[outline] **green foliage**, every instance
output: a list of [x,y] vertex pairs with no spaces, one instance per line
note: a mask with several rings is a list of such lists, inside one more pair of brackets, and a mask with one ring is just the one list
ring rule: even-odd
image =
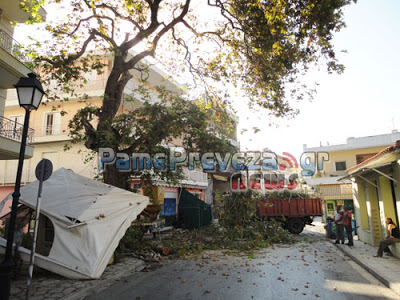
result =
[[220,222],[223,227],[235,230],[239,229],[243,229],[247,227],[250,222],[257,216],[257,209],[259,202],[260,197],[261,199],[261,194],[256,192],[257,191],[249,190],[244,192],[233,193],[228,196],[218,196],[218,201],[222,201],[223,209],[222,209]]
[[19,0],[20,8],[22,10],[29,13],[29,17],[27,21],[26,20],[26,24],[32,24],[41,22],[42,20],[40,13],[41,6],[45,5],[45,0]]
[[[69,122],[70,134],[73,143],[83,142],[89,147],[95,150],[101,147],[110,147],[119,152],[123,152],[130,156],[133,153],[148,153],[152,156],[158,153],[165,153],[169,158],[169,145],[179,138],[182,147],[187,151],[196,151],[204,153],[210,151],[231,152],[233,148],[226,139],[227,128],[210,128],[210,122],[213,122],[213,116],[217,115],[213,111],[214,107],[207,107],[202,103],[188,101],[180,96],[174,95],[159,87],[158,89],[160,101],[155,103],[145,102],[128,112],[123,112],[108,121],[107,126],[110,130],[95,130],[92,135],[86,134],[85,128],[100,116],[103,109],[89,105],[81,109]],[[183,176],[180,170],[172,171],[168,168],[164,171],[153,170],[151,174],[146,171],[125,172],[126,176],[142,177],[143,182],[148,181],[155,177],[175,184]],[[227,119],[230,117],[220,108],[218,117]],[[140,89],[145,100],[148,89]]]
[[316,197],[304,192],[299,191],[285,190],[287,189],[283,190],[276,190],[270,191],[265,193],[265,198],[274,199],[284,199],[301,198],[306,199],[310,198],[314,198]]
[[[232,0],[223,2],[215,1],[215,6],[221,9],[225,18],[230,24],[225,31],[227,50],[224,54],[220,54],[214,58],[213,63],[216,67],[211,70],[215,74],[220,74],[221,70],[220,65],[224,65],[223,72],[229,72],[231,80],[237,85],[241,85],[250,99],[255,103],[267,109],[276,116],[284,116],[297,113],[290,107],[289,97],[299,100],[303,99],[305,90],[300,82],[301,78],[312,64],[325,61],[329,72],[342,72],[344,68],[336,59],[332,41],[333,33],[344,27],[342,8],[355,1],[348,0],[332,1],[328,0],[314,1],[286,1],[274,0],[266,1],[252,0],[240,1]],[[231,66],[237,67],[232,71]],[[290,87],[290,94],[286,91]]]
[[[239,88],[253,104],[267,109],[269,114],[282,117],[293,116],[298,112],[291,108],[290,99],[299,100],[311,92],[301,84],[301,78],[312,65],[326,62],[329,72],[343,72],[343,66],[336,60],[332,42],[333,33],[343,28],[343,9],[354,0],[305,0],[285,1],[233,0],[204,2],[204,9],[220,13],[216,22],[198,14],[193,1],[101,0],[68,0],[68,16],[60,16],[44,26],[52,38],[44,41],[32,39],[33,43],[27,53],[40,68],[41,80],[48,88],[48,99],[60,101],[75,99],[86,101],[90,99],[83,89],[88,81],[87,74],[91,72],[104,73],[107,78],[101,107],[88,107],[78,113],[71,122],[72,134],[75,141],[84,141],[87,148],[96,151],[102,146],[129,152],[140,150],[147,151],[180,135],[184,135],[184,146],[189,149],[196,147],[217,151],[228,146],[221,144],[218,137],[209,134],[204,119],[216,129],[229,131],[235,121],[226,117],[232,86]],[[202,112],[195,106],[173,98],[162,88],[146,86],[149,75],[149,62],[144,60],[151,57],[162,64],[164,68],[175,77],[192,75],[195,87],[200,87]],[[145,103],[141,109],[132,113],[120,109],[127,84],[132,78],[132,72],[136,72],[144,84],[138,88],[143,102],[150,99],[150,88],[157,91],[163,103],[152,105]],[[49,0],[48,4],[53,4],[62,11],[63,0]],[[105,180],[108,184],[113,176],[106,171]],[[34,8],[43,1],[34,0]],[[136,130],[132,136],[131,125]],[[209,118],[202,119],[206,114]]]
[[[121,100],[122,92],[127,82],[128,72],[133,69],[145,74],[149,69],[141,63],[145,57],[155,57],[175,76],[192,74],[196,84],[203,84],[209,95],[224,100],[228,88],[221,91],[214,82],[231,83],[241,88],[253,103],[267,109],[276,116],[286,116],[297,113],[291,107],[288,98],[301,99],[308,91],[298,82],[313,64],[326,63],[329,72],[343,72],[343,66],[337,60],[332,42],[333,34],[344,27],[343,8],[357,0],[303,0],[287,1],[233,0],[204,2],[202,8],[190,1],[160,1],[75,0],[67,2],[70,7],[67,18],[60,17],[46,24],[46,29],[52,36],[51,40],[41,41],[39,54],[31,54],[41,63],[45,73],[58,80],[60,89],[75,94],[70,84],[80,82],[80,77],[89,70],[104,71],[106,66],[93,53],[100,51],[113,57],[111,72],[105,94],[110,100],[111,116],[115,115]],[[22,0],[23,9],[29,9],[36,19],[38,6],[44,0],[34,0],[32,5],[26,4],[32,1]],[[219,13],[216,23],[197,12],[206,10]],[[65,3],[58,0],[49,0],[47,5],[54,5],[62,13]],[[81,64],[75,64],[78,58]]]
[[234,240],[239,239],[245,239],[251,243],[253,242],[257,244],[265,242],[270,243],[288,242],[291,240],[290,235],[287,231],[283,230],[281,225],[278,221],[263,219],[257,215],[259,202],[262,195],[254,190],[249,190],[244,192],[234,193],[228,196],[217,196],[217,202],[222,202],[222,209],[220,212],[220,222],[230,239]]
[[197,229],[189,230],[175,229],[167,233],[168,237],[163,237],[161,241],[150,239],[143,239],[143,233],[145,232],[137,227],[131,227],[121,242],[115,253],[115,258],[119,259],[131,253],[142,255],[146,257],[145,253],[150,251],[155,242],[169,249],[169,257],[196,258],[200,256],[205,250],[228,250],[233,254],[243,252],[247,252],[250,256],[254,250],[265,248],[278,243],[285,243],[289,244],[295,242],[291,235],[285,230],[283,230],[278,222],[274,221],[264,222],[258,221],[252,223],[252,226],[260,226],[260,228],[248,229],[251,234],[244,238],[240,238],[231,230],[215,225],[211,225]]
[[[282,228],[282,224],[278,221],[273,219],[269,220],[260,218],[257,214],[257,209],[261,195],[251,190],[245,192],[235,193],[229,196],[217,196],[217,200],[222,206],[220,213],[220,226],[212,225],[192,230],[187,230],[175,229],[169,233],[170,237],[162,240],[162,245],[169,248],[171,254],[181,257],[185,257],[198,256],[205,250],[229,249],[235,251],[250,251],[267,247],[273,244],[282,243],[293,243],[294,241],[291,234]],[[151,249],[152,241],[147,240],[143,240],[143,236],[144,230],[134,226],[128,229],[126,236],[121,240],[116,256],[120,257],[127,253],[134,252],[142,253]]]
[[116,250],[115,249],[114,258],[117,260],[123,258],[125,255],[129,253],[142,251],[146,248],[143,239],[143,237],[146,231],[143,227],[136,226],[132,226],[130,227],[129,227],[124,236],[120,241],[118,246]]

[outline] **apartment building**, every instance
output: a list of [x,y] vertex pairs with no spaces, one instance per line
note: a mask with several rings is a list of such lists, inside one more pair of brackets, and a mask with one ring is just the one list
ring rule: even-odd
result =
[[[14,27],[12,27],[11,22],[21,23],[29,19],[29,14],[20,9],[18,0],[10,0],[5,3],[4,0],[0,5],[0,160],[11,159],[18,159],[20,144],[23,118],[4,118],[5,101],[7,94],[7,89],[14,89],[13,85],[17,83],[20,77],[25,77],[28,73],[33,72],[27,66],[28,58],[21,53],[20,48],[20,44],[13,38],[14,32]],[[29,130],[28,141],[28,145],[26,149],[26,158],[32,157],[33,153],[32,140],[33,130]],[[39,12],[44,19],[46,13],[42,8]]]
[[[80,91],[89,95],[90,99],[85,103],[76,98],[68,101],[53,102],[42,105],[38,110],[31,113],[30,125],[35,131],[33,142],[35,151],[29,160],[25,160],[22,181],[24,185],[36,180],[35,168],[41,159],[46,158],[52,161],[54,170],[61,168],[71,169],[76,173],[93,179],[98,173],[98,156],[91,160],[87,159],[94,154],[82,144],[74,144],[67,151],[64,147],[70,143],[68,124],[77,111],[86,105],[101,106],[102,97],[110,69],[106,69],[103,74],[91,73],[86,75],[87,83]],[[179,199],[179,189],[184,187],[204,201],[208,183],[207,174],[201,170],[193,171],[184,170],[185,179],[181,180],[178,184],[172,185],[162,181],[153,182],[158,190],[157,194],[162,196],[162,200],[169,203],[169,211],[174,206],[176,213]],[[0,200],[13,191],[17,164],[17,160],[2,160],[0,164]],[[168,77],[154,65],[149,72],[148,84],[151,101],[158,101],[154,86],[163,85],[170,91],[177,93],[182,93],[182,89],[175,83],[166,79]],[[19,107],[15,90],[8,90],[4,114],[6,118],[16,120],[23,118],[24,110]],[[141,98],[136,89],[139,85],[139,74],[133,73],[132,79],[127,85],[124,92],[125,96],[133,97],[137,99]],[[123,101],[119,111],[128,111],[140,105],[140,101]],[[104,56],[103,63],[110,66],[113,61],[110,57]],[[140,190],[141,186],[139,181],[132,181],[132,187]],[[179,146],[179,139],[170,146]],[[6,205],[0,215],[4,215],[7,209]]]
[[[399,224],[400,206],[400,188],[399,184],[400,178],[400,141],[397,142],[384,149],[372,157],[350,168],[345,171],[350,175],[346,176],[351,179],[353,184],[353,197],[355,206],[357,222],[360,226],[358,230],[359,239],[371,245],[378,246],[383,237],[387,237],[387,226],[385,222],[386,218],[390,218],[397,224]],[[400,258],[400,244],[390,246],[393,254]]]
[[[24,117],[24,113],[22,110],[16,115],[5,114],[6,100],[8,93],[14,89],[13,85],[17,83],[20,77],[26,77],[28,73],[33,72],[27,67],[28,59],[20,50],[20,44],[13,38],[14,32],[14,28],[11,24],[11,22],[21,23],[29,19],[29,14],[20,9],[20,4],[18,0],[8,0],[7,2],[3,1],[0,5],[0,171],[7,174],[8,177],[15,181],[17,161],[20,149],[20,143],[22,136],[22,130]],[[26,151],[25,158],[31,158],[34,152],[33,141],[34,130],[31,127],[28,132]],[[5,194],[7,194],[13,190],[11,187],[6,187],[0,194],[0,199]],[[45,9],[41,8],[39,13],[44,19],[46,15]],[[1,183],[4,188],[4,179]],[[6,169],[6,161],[9,162]],[[13,169],[8,168],[13,165]]]
[[360,137],[357,138],[353,137],[347,138],[346,143],[331,145],[322,145],[318,147],[309,147],[306,145],[303,146],[303,152],[318,153],[325,152],[329,154],[329,160],[323,163],[323,170],[318,170],[313,177],[304,177],[304,180],[308,187],[321,195],[325,203],[325,218],[332,217],[337,205],[348,205],[352,211],[356,211],[353,202],[352,183],[349,178],[338,180],[347,175],[346,170],[372,157],[390,145],[393,145],[396,141],[400,139],[400,133],[393,131],[392,133],[372,136]]

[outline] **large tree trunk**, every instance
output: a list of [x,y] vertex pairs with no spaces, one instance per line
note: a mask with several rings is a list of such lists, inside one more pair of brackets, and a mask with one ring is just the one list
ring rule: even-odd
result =
[[127,190],[131,190],[131,188],[127,180],[129,176],[128,173],[119,171],[115,166],[114,164],[110,164],[105,166],[104,175],[103,174],[104,183],[110,184],[110,185],[121,188]]
[[[97,136],[98,141],[97,144],[100,147],[106,147],[113,148],[116,153],[119,146],[119,135],[114,131],[110,125],[112,123],[112,119],[116,116],[123,96],[123,92],[126,85],[130,78],[127,74],[124,74],[122,68],[123,60],[120,58],[115,58],[113,67],[107,82],[104,95],[102,110],[101,114],[99,116],[99,122],[97,128],[98,135]],[[105,168],[103,178],[105,183],[124,189],[129,190],[131,189],[127,180],[129,176],[126,172],[122,172],[116,169],[114,165],[107,165]],[[108,144],[110,140],[107,136],[114,136],[114,144]]]
[[109,122],[117,113],[120,106],[121,100],[123,95],[123,91],[125,87],[127,81],[125,82],[121,82],[120,77],[122,74],[122,70],[114,66],[107,81],[106,87],[104,92],[104,96],[101,114],[99,116],[99,123],[97,129],[101,131],[104,130],[108,131],[109,127]]

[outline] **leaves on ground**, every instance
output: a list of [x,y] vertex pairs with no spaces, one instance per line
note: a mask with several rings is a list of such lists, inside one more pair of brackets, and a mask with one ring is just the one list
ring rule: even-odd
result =
[[254,250],[266,248],[275,244],[279,244],[283,243],[290,244],[296,241],[289,232],[283,229],[278,221],[272,220],[264,220],[257,216],[257,206],[259,203],[259,195],[253,191],[248,191],[241,193],[236,193],[232,198],[228,197],[224,197],[222,212],[220,221],[221,225],[211,225],[197,229],[190,230],[179,228],[174,229],[167,233],[159,236],[156,240],[149,236],[145,237],[146,229],[136,226],[129,228],[116,251],[116,260],[124,256],[129,255],[148,261],[161,261],[166,254],[168,257],[195,258],[206,258],[201,256],[205,250],[226,250],[225,255],[247,255],[250,260],[255,258]]

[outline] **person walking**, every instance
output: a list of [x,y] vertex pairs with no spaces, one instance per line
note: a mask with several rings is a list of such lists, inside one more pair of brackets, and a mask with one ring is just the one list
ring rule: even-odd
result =
[[383,256],[383,252],[387,252],[387,255],[392,256],[393,256],[388,246],[400,242],[400,233],[399,229],[396,225],[391,218],[387,218],[386,221],[387,228],[388,232],[388,236],[380,242],[379,248],[377,254],[373,256],[376,257],[381,257]]
[[334,222],[336,226],[336,239],[335,244],[339,244],[339,242],[340,240],[343,245],[344,243],[344,232],[343,217],[343,213],[341,210],[342,206],[341,205],[337,205],[337,208],[335,212],[334,213]]
[[353,246],[353,239],[352,230],[353,232],[352,223],[352,214],[349,210],[348,206],[344,206],[343,218],[342,220],[344,228],[346,231],[348,239],[348,241],[347,245],[349,246]]

